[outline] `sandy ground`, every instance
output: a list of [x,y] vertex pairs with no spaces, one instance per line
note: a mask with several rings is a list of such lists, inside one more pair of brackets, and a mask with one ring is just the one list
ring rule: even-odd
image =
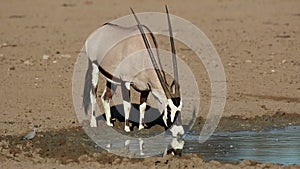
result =
[[[130,14],[129,7],[133,7],[138,12],[164,12],[164,4],[168,4],[172,13],[190,21],[201,29],[213,43],[221,57],[227,78],[227,100],[223,116],[244,119],[271,117],[276,114],[281,125],[286,125],[293,120],[292,124],[299,124],[300,94],[300,56],[300,29],[300,2],[296,0],[279,1],[281,0],[246,1],[230,0],[198,1],[194,0],[185,2],[175,1],[127,1],[61,0],[23,0],[0,1],[0,75],[1,79],[0,88],[0,128],[1,138],[12,137],[17,138],[27,132],[34,126],[39,126],[39,132],[60,131],[79,127],[72,102],[71,80],[74,66],[79,51],[88,35],[104,23],[119,17]],[[221,164],[217,162],[203,162],[202,158],[196,155],[189,155],[181,158],[165,157],[158,157],[137,161],[110,156],[110,161],[118,161],[114,163],[95,161],[88,164],[92,167],[111,167],[120,168],[139,167],[144,165],[154,168],[160,167],[167,168],[219,167],[236,168],[246,166],[263,168],[264,164],[246,161],[239,165],[229,164]],[[6,152],[4,138],[0,153],[1,168],[55,168],[84,168],[86,164],[72,162],[65,164],[56,161],[52,158],[44,158],[36,154],[37,149],[33,148],[31,153],[33,155],[10,158],[13,152]],[[187,59],[189,66],[196,71],[200,87],[202,106],[199,114],[204,117],[209,107],[210,90],[207,75],[200,63]],[[230,127],[230,121],[223,128]],[[99,94],[103,91],[100,84]],[[108,154],[100,154],[101,158]],[[280,166],[272,165],[275,169]],[[287,115],[289,120],[284,120]],[[86,163],[90,160],[82,160]],[[255,124],[255,119],[251,124]]]

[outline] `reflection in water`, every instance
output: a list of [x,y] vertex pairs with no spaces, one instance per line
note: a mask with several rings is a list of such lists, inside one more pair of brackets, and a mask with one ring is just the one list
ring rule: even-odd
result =
[[184,147],[184,143],[185,143],[183,139],[181,138],[175,138],[173,137],[171,142],[167,148],[166,149],[164,153],[164,155],[169,154],[171,154],[177,156],[182,156],[183,149]]
[[[150,157],[148,156],[159,155],[155,152],[160,151],[161,151],[162,146],[157,142],[148,142],[147,140],[146,145],[143,138],[130,138],[132,139],[125,140],[123,148],[119,142],[112,143],[108,144],[110,145],[109,148],[107,146],[107,151],[115,153],[115,152],[120,153],[124,153],[121,155],[125,156],[134,157]],[[181,156],[184,145],[184,141],[181,139],[173,137],[169,137],[169,138],[165,137],[167,142],[167,140],[171,139],[171,142],[165,148],[165,149],[164,153],[159,153],[160,155],[164,155],[171,154]],[[111,146],[114,145],[116,146]]]
[[184,146],[184,142],[182,138],[172,137],[171,135],[164,133],[164,132],[158,135],[154,135],[150,138],[149,136],[144,138],[138,137],[132,137],[120,133],[111,127],[109,127],[102,121],[98,122],[99,128],[90,128],[87,123],[84,128],[85,131],[97,145],[105,149],[109,152],[122,156],[133,158],[141,158],[160,155],[167,154],[182,155],[182,150]]
[[192,132],[184,137],[186,142],[184,149],[184,153],[191,153],[196,152],[202,154],[206,160],[234,161],[240,161],[244,159],[253,160],[260,162],[264,162],[277,163],[285,165],[294,164],[300,164],[300,126],[290,126],[284,129],[274,129],[270,131],[260,132],[251,132],[247,131],[237,132],[219,132],[214,134],[209,140],[202,144],[198,143],[198,136],[196,132]]
[[234,132],[220,132],[214,133],[206,142],[199,144],[199,131],[191,131],[184,135],[183,139],[175,138],[164,133],[150,137],[142,138],[138,138],[120,134],[120,133],[111,127],[107,127],[105,123],[100,122],[99,127],[95,128],[86,127],[84,128],[86,132],[93,140],[96,144],[110,152],[122,156],[126,156],[132,158],[137,158],[154,156],[168,154],[181,155],[181,153],[201,153],[206,160],[213,160],[233,162],[237,162],[245,159],[250,160],[255,160],[259,162],[279,163],[285,165],[296,164],[300,164],[300,126],[292,126],[282,129],[273,129],[269,131],[257,132],[248,131]]

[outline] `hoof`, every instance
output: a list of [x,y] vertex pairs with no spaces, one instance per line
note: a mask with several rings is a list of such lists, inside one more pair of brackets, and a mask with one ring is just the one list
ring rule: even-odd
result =
[[144,128],[144,126],[143,125],[139,125],[139,130],[145,129]]
[[90,123],[90,127],[97,127],[97,123],[96,119],[91,119]]
[[130,132],[130,130],[129,126],[125,126],[124,130],[126,131],[124,132]]
[[113,127],[113,124],[111,122],[107,122],[106,124],[111,127]]
[[93,122],[91,122],[90,125],[90,127],[96,128],[97,126],[98,125]]

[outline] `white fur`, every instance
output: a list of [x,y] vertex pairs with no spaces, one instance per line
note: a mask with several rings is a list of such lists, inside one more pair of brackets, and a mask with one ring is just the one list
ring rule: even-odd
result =
[[101,74],[103,78],[104,76],[105,80],[115,85],[121,85],[121,83],[117,82],[114,81],[106,77],[102,74]]
[[111,118],[110,104],[110,100],[104,100],[104,96],[106,91],[106,87],[105,89],[101,97],[101,98],[103,105],[105,113],[106,119],[107,122],[105,123],[109,126],[113,126],[113,125],[110,120]]
[[130,119],[129,118],[129,115],[131,107],[131,103],[126,101],[123,101],[124,108],[125,118],[125,125],[124,129],[126,132],[130,132],[130,130],[129,126],[126,125],[126,120]]
[[183,149],[184,145],[184,141],[182,139],[178,140],[178,139],[174,137],[173,139],[172,137],[172,140],[170,144],[173,149]]
[[169,107],[170,105],[171,111],[171,121],[173,124],[175,117],[175,115],[177,111],[181,111],[182,106],[182,102],[180,99],[180,103],[178,107],[176,107],[173,103],[171,99],[169,99],[167,100]]
[[163,116],[163,120],[166,126],[169,127],[167,123],[167,117],[168,119],[167,114],[167,107],[165,105],[165,108],[164,112],[165,112]]
[[177,137],[179,135],[177,134],[183,135],[184,134],[184,130],[182,126],[183,125],[177,126],[178,125],[173,125],[170,130],[172,134],[173,137]]
[[99,70],[96,64],[92,63],[92,84],[95,88],[98,82],[98,78]]
[[[90,127],[97,127],[96,115],[94,114],[95,110],[96,102],[96,95],[92,93],[94,92],[92,91],[90,91],[90,98],[92,107],[91,114]],[[93,88],[97,88],[96,87],[98,83],[98,76],[99,72],[98,68],[96,64],[92,63],[92,84]],[[92,88],[91,90],[93,90]]]
[[92,91],[90,91],[90,98],[91,102],[92,110],[91,114],[90,127],[97,127],[97,123],[95,114],[94,113],[95,110],[96,98]]
[[144,128],[144,126],[142,124],[142,119],[144,119],[145,112],[147,104],[145,102],[143,103],[139,106],[140,114],[139,129],[140,130]]
[[125,82],[125,86],[127,90],[130,90],[130,82]]
[[140,155],[144,155],[143,148],[144,150],[144,143],[143,139],[139,138],[139,143]]

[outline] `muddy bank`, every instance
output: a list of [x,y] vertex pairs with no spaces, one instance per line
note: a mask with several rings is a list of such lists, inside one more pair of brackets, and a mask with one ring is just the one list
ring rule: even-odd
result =
[[[273,164],[260,164],[254,161],[244,161],[240,163],[222,163],[215,161],[204,161],[200,154],[185,154],[181,157],[173,157],[169,156],[165,157],[152,157],[144,159],[131,159],[118,156],[108,152],[97,146],[85,133],[82,127],[75,127],[56,131],[38,132],[36,137],[32,140],[28,141],[20,140],[23,136],[0,136],[0,148],[1,156],[0,161],[4,162],[11,161],[15,161],[19,162],[28,160],[37,164],[47,163],[51,161],[58,164],[69,165],[76,163],[96,162],[104,166],[108,166],[112,165],[115,167],[119,166],[117,165],[132,166],[144,165],[162,167],[160,166],[191,168],[202,166],[214,167],[223,166],[255,166],[259,167],[264,165],[275,166],[280,166]],[[264,131],[276,128],[280,128],[291,125],[300,125],[300,115],[296,114],[287,114],[283,112],[278,112],[271,116],[264,115],[253,118],[228,117],[222,118],[216,131],[240,131],[244,130],[257,131]],[[135,127],[134,131],[129,135],[134,136],[141,136],[154,132],[163,131],[162,127],[157,125],[139,133]],[[205,120],[198,118],[192,130],[200,130]],[[122,131],[123,123],[116,121],[115,129]]]

